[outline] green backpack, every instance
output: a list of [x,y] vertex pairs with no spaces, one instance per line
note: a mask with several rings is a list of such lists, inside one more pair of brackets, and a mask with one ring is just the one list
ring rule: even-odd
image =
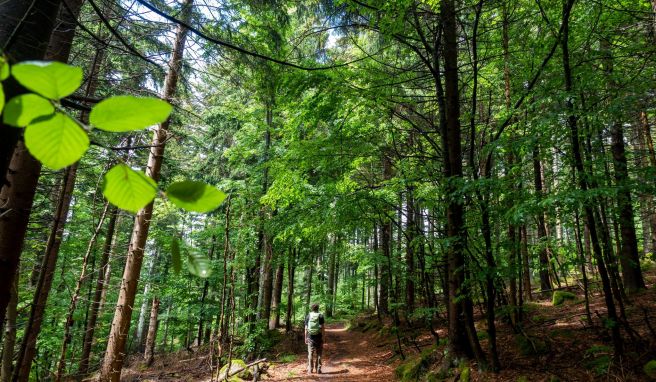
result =
[[311,312],[309,313],[308,322],[308,333],[311,335],[317,335],[321,333],[321,329],[320,318],[321,314],[317,312]]

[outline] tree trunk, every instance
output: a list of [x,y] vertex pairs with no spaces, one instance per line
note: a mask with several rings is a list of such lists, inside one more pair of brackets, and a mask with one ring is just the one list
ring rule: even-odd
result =
[[142,301],[137,322],[137,326],[133,338],[131,346],[134,352],[143,352],[147,333],[146,320],[149,316],[148,307],[153,304],[150,298],[151,281],[159,253],[156,250],[155,256],[149,257],[148,265],[147,280],[144,286],[142,297]]
[[[373,296],[374,308],[376,312],[379,319],[380,319],[379,294],[379,271],[378,262],[376,261],[373,266],[374,268],[374,283]],[[372,250],[375,256],[378,256],[379,246],[379,237],[378,228],[376,224],[374,224],[373,229],[373,233]]]
[[[22,142],[17,143],[21,130],[0,123],[0,197],[0,265],[0,274],[9,276],[0,278],[0,331],[3,325],[11,288],[22,248],[41,168],[41,164],[30,155]],[[5,47],[4,52],[12,62],[44,58],[67,63],[74,34],[76,28],[70,26],[77,18],[77,14],[59,13],[58,23],[62,26],[53,33],[55,19],[59,10],[61,0],[46,0],[34,2],[13,0],[0,3],[0,12],[4,20],[0,25],[0,44]],[[4,85],[5,98],[9,99],[25,91],[11,77]],[[70,8],[79,12],[82,0],[71,1]]]
[[[273,258],[272,244],[269,235],[265,232],[264,223],[270,215],[265,211],[265,206],[260,206],[260,219],[258,237],[258,256],[262,258],[262,262],[259,265],[259,279],[256,318],[268,321],[270,317],[273,279],[273,271],[271,265]],[[269,159],[271,143],[271,131],[273,127],[273,99],[265,104],[266,114],[265,120],[266,128],[264,137],[263,168],[262,195],[266,194],[269,186]]]
[[[623,128],[621,121],[615,121],[611,126],[611,148],[617,192],[617,213],[620,227],[621,243],[619,254],[624,286],[627,293],[633,293],[645,287],[639,261],[637,237],[634,222],[634,215],[631,197]],[[614,90],[618,86],[612,78],[613,64],[610,43],[605,39],[601,39],[601,49],[604,55],[604,70],[607,75],[610,88]]]
[[[49,46],[60,7],[61,0],[43,0],[39,1],[7,0],[0,3],[0,13],[3,17],[3,21],[0,25],[0,46],[11,64],[28,60],[42,60],[45,56]],[[4,124],[0,120],[0,187],[13,185],[6,176],[17,143],[22,130]],[[4,320],[5,311],[13,276],[3,278],[0,287],[0,320]],[[7,100],[26,91],[11,77],[5,81],[4,87],[5,96]],[[14,275],[15,265],[12,267],[13,260],[5,264],[14,270],[10,272],[0,269],[2,275]],[[66,57],[63,61],[67,61],[68,53],[61,52],[61,57]],[[71,1],[71,10],[75,8],[75,3],[81,0]],[[5,266],[4,256],[0,262],[0,266]],[[6,211],[11,206],[5,206]],[[75,30],[71,27],[70,32]],[[3,255],[5,251],[0,251]]]
[[328,302],[326,308],[326,317],[333,317],[333,307],[334,287],[335,271],[336,243],[330,249],[328,265],[327,295]]
[[264,239],[264,247],[263,260],[261,268],[260,277],[261,282],[260,287],[260,293],[258,314],[262,315],[258,317],[268,323],[271,316],[271,307],[272,303],[274,275],[273,272],[273,263],[274,261],[272,244],[271,242],[272,238],[265,234]]
[[284,262],[280,259],[280,264],[276,267],[275,280],[273,288],[272,296],[271,309],[271,316],[269,320],[269,329],[272,330],[278,328],[280,325],[280,311],[283,285],[284,271]]
[[148,366],[152,365],[154,359],[154,355],[156,339],[158,323],[158,316],[160,301],[159,297],[153,297],[151,308],[149,324],[145,348],[144,359],[144,363]]
[[[446,209],[447,219],[447,237],[449,244],[447,255],[448,301],[448,328],[450,356],[447,363],[455,359],[476,357],[480,362],[485,363],[473,323],[473,310],[471,298],[465,279],[466,270],[464,241],[466,237],[463,202],[457,195],[456,183],[463,177],[462,160],[460,114],[460,99],[458,73],[458,40],[456,18],[456,6],[454,0],[441,0],[440,8],[443,31],[443,41],[444,77],[445,81],[443,96],[444,103],[442,135],[448,200]],[[438,98],[441,92],[441,80],[438,76],[436,83]]]
[[[99,381],[119,381],[124,358],[125,346],[143,259],[144,250],[152,217],[153,201],[137,213],[131,239],[117,303],[106,350],[99,376]],[[169,64],[170,70],[166,77],[163,98],[169,102],[173,101],[182,65],[183,55],[187,33],[187,29],[180,25],[177,30],[173,51]],[[170,118],[158,126],[154,134],[147,167],[147,175],[157,182],[159,178],[170,122]],[[190,16],[193,0],[186,0],[183,6],[183,18],[186,19]]]
[[295,247],[292,251],[291,257],[288,260],[287,269],[288,273],[287,284],[287,304],[286,309],[285,328],[286,332],[291,332],[292,328],[293,296],[294,298],[294,282],[296,262],[296,254],[297,250]]
[[523,290],[525,298],[530,301],[533,299],[532,293],[529,262],[528,244],[527,229],[526,225],[522,225],[521,228],[520,249],[522,261],[522,270],[523,268],[522,276]]
[[0,382],[10,382],[13,370],[13,362],[17,330],[17,314],[18,294],[19,278],[17,274],[14,278],[14,284],[9,293],[11,293],[6,313],[6,324],[4,330],[4,334],[2,350],[2,364],[0,370]]
[[406,214],[406,258],[405,258],[407,274],[406,275],[406,304],[407,316],[411,317],[415,307],[415,254],[417,235],[417,223],[415,220],[415,211],[414,192],[412,187],[407,187]]
[[107,228],[101,260],[98,269],[98,273],[96,281],[95,292],[91,303],[91,307],[86,325],[82,346],[82,352],[78,374],[84,376],[88,373],[89,363],[95,328],[100,309],[101,298],[106,285],[108,281],[105,277],[105,272],[109,265],[109,260],[115,244],[115,238],[114,234],[118,223],[118,207],[112,206],[109,213],[110,217]]
[[[209,280],[205,279],[203,283],[203,287],[202,292],[201,299],[200,303],[201,307],[199,315],[198,328],[197,336],[198,340],[198,345],[200,346],[205,338],[206,337],[203,331],[204,326],[206,318],[205,309],[206,301],[209,290]],[[210,261],[213,260],[214,252],[216,241],[216,236],[212,235],[210,248],[208,257]],[[210,316],[210,321],[208,325],[208,330],[211,325],[212,318]]]
[[[540,210],[538,213],[537,233],[539,250],[539,259],[540,267],[539,271],[541,292],[546,292],[551,291],[552,287],[549,272],[549,238],[547,234],[544,211]],[[539,155],[539,147],[536,142],[533,149],[534,182],[536,195],[538,198],[542,198],[543,193],[542,174],[542,166]]]
[[[653,141],[651,140],[650,123],[645,111],[640,111],[640,126],[637,135],[639,147],[641,153],[638,157],[640,167],[646,167],[650,165],[656,168],[656,156],[653,149]],[[643,244],[645,253],[651,253],[656,250],[656,211],[654,211],[654,200],[652,195],[646,194],[640,195],[641,204],[644,206],[643,225],[643,231],[647,231],[647,235],[645,235]],[[649,159],[645,160],[645,153],[648,153]],[[651,142],[651,149],[648,143]]]
[[[389,297],[390,293],[389,288],[393,285],[391,281],[391,265],[390,267],[391,257],[392,223],[386,216],[384,221],[381,221],[380,238],[380,244],[382,252],[382,257],[380,263],[380,281],[379,288],[380,292],[379,297],[379,310],[381,315],[389,315]],[[392,164],[390,158],[383,154],[382,162],[383,170],[382,177],[384,181],[392,178]]]
[[[314,267],[315,266],[311,265],[307,268],[306,277],[306,296],[305,311],[305,315],[307,315],[308,314],[311,302],[312,290],[312,280]],[[311,257],[310,264],[312,264],[313,260]]]
[[[38,282],[25,332],[18,355],[16,366],[12,380],[16,382],[24,382],[28,380],[32,362],[36,353],[36,342],[41,329],[42,322],[54,275],[57,260],[74,187],[77,165],[75,164],[67,168],[62,183],[57,209],[42,264]],[[36,161],[30,156],[29,162]]]
[[73,318],[81,292],[82,284],[87,279],[87,266],[98,236],[101,230],[110,207],[107,201],[97,226],[90,240],[83,260],[82,269],[70,301],[69,308],[65,323],[64,330],[63,341],[61,349],[56,373],[55,377],[55,381],[60,381],[65,368],[66,354],[67,348],[72,339],[71,330],[74,323]]
[[[597,234],[597,228],[594,217],[593,209],[588,200],[584,205],[585,215],[586,220],[590,233],[590,238],[602,283],[606,305],[608,312],[608,317],[612,324],[611,332],[616,355],[620,356],[623,352],[622,340],[619,329],[619,323],[609,279]],[[566,102],[566,110],[568,114],[567,123],[570,135],[574,164],[578,174],[578,180],[581,191],[588,192],[588,182],[580,150],[579,130],[577,124],[577,116],[574,110],[574,105],[570,96]],[[561,41],[563,57],[563,69],[565,81],[565,91],[571,94],[573,87],[568,44],[569,36],[569,23],[570,13],[575,0],[568,0],[563,4],[562,31],[562,36]]]

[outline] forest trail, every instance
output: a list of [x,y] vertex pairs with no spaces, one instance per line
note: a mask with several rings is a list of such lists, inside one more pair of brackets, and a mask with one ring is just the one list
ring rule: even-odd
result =
[[349,331],[344,323],[335,323],[326,325],[326,337],[327,341],[324,347],[322,362],[322,374],[307,374],[307,355],[305,351],[297,354],[298,358],[293,362],[272,367],[268,370],[269,376],[264,380],[269,381],[389,381],[394,379],[392,366],[388,365],[387,361],[391,355],[389,346],[378,346],[380,341],[373,336],[373,332],[365,333],[357,331]]

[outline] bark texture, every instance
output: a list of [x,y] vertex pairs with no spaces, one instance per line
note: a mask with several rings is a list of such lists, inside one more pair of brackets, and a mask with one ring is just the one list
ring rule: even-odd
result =
[[[132,236],[128,251],[127,258],[106,351],[98,379],[100,381],[119,381],[125,354],[125,347],[139,278],[143,261],[144,249],[148,235],[153,209],[153,201],[136,214]],[[170,69],[166,77],[164,91],[164,99],[171,102],[175,94],[182,65],[183,54],[188,30],[182,26],[178,26],[173,50],[169,65]],[[155,130],[147,166],[146,174],[157,182],[159,178],[170,122],[170,117]],[[184,18],[188,19],[191,10],[192,0],[187,0],[184,4]]]

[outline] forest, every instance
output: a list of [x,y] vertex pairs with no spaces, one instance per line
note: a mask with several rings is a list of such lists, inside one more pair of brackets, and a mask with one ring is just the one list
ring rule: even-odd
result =
[[[55,381],[559,381],[656,381],[656,153],[652,128],[656,117],[656,0],[2,0],[0,10],[0,382]],[[320,306],[326,332],[322,375],[308,373],[304,321],[314,303]]]

